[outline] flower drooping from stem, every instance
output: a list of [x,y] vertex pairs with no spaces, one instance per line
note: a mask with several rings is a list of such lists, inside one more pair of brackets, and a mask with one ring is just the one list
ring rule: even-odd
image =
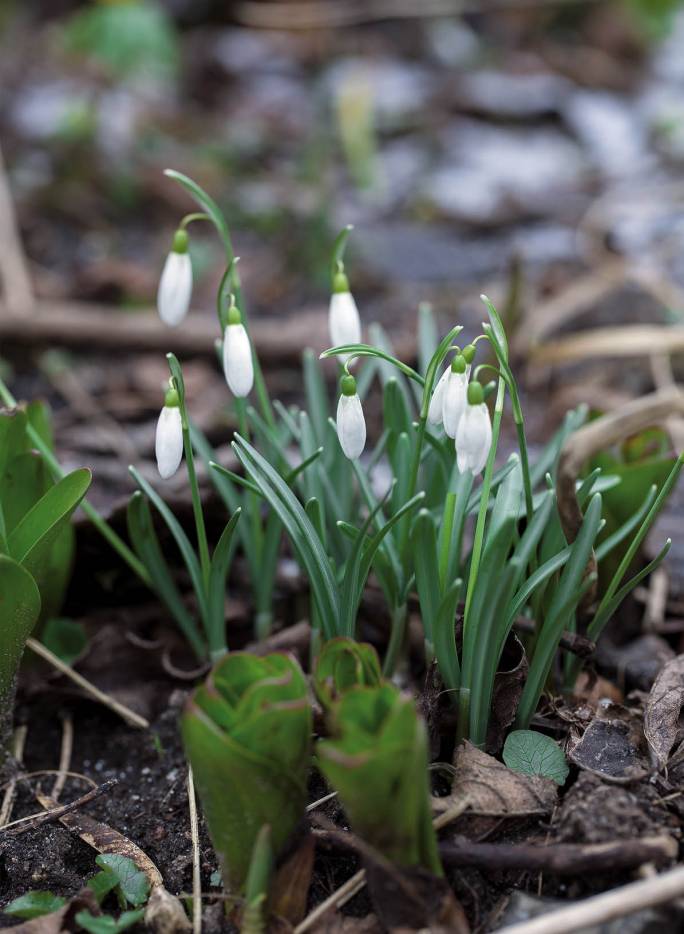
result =
[[155,451],[158,469],[161,479],[168,479],[176,473],[181,462],[183,454],[183,432],[179,398],[178,393],[174,388],[170,388],[166,393],[164,406],[161,411],[157,424],[155,440]]
[[237,397],[247,397],[253,386],[254,380],[254,371],[251,346],[247,332],[242,321],[242,314],[235,304],[234,297],[231,295],[231,303],[227,313],[227,323],[224,330],[223,347],[223,368],[226,381],[232,393]]
[[[329,309],[329,332],[332,346],[359,343],[362,337],[361,330],[360,316],[354,298],[349,289],[349,282],[340,262],[337,271],[333,277],[332,290]],[[342,353],[339,357],[342,362],[347,359],[348,355]]]
[[157,301],[158,312],[163,322],[169,326],[174,327],[180,324],[188,313],[192,289],[192,268],[188,248],[188,235],[186,229],[180,228],[175,233],[171,250],[166,259],[162,272],[158,288]]
[[484,392],[481,383],[473,381],[468,387],[466,408],[457,428],[456,439],[457,461],[458,469],[462,474],[469,469],[475,476],[484,469],[488,458],[492,440],[492,430],[489,411],[484,401]]
[[337,432],[341,447],[346,457],[352,460],[359,458],[364,449],[366,440],[366,424],[354,377],[347,373],[340,380],[341,393],[338,404],[336,422]]
[[466,407],[469,370],[464,354],[459,354],[454,357],[448,372],[448,378],[443,392],[442,405],[442,415],[444,428],[448,437],[455,438],[459,423]]

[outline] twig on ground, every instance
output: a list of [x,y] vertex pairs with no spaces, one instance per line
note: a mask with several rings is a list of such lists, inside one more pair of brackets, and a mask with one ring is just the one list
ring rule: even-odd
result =
[[501,929],[508,934],[567,934],[630,915],[642,909],[664,904],[684,895],[684,866],[679,866],[653,878],[629,884],[524,922],[511,925]]
[[558,875],[571,875],[593,872],[605,872],[636,867],[648,862],[662,862],[675,859],[678,851],[678,844],[671,836],[664,835],[630,839],[624,839],[598,844],[553,844],[549,845],[480,843],[465,839],[440,845],[440,855],[444,863],[451,866],[474,866],[486,871],[503,870],[520,870]]
[[[0,828],[4,827],[8,824],[11,814],[16,790],[17,778],[15,774],[7,784],[0,809]],[[28,726],[22,725],[16,728],[13,740],[11,752],[17,763],[21,763],[28,730]]]
[[131,725],[143,729],[148,729],[150,725],[148,720],[106,694],[69,666],[37,640],[30,637],[27,641],[27,647],[69,678],[89,695],[102,704],[110,709]]
[[13,836],[18,835],[33,829],[45,823],[61,819],[109,791],[118,783],[116,779],[112,779],[92,789],[76,800],[68,804],[51,808],[40,813],[21,818],[0,829],[0,837],[4,834]]
[[57,803],[64,788],[68,773],[73,749],[73,738],[74,734],[72,717],[69,714],[65,714],[62,719],[62,735],[60,753],[59,769],[51,793],[51,798]]
[[[559,642],[560,647],[583,659],[591,657],[596,649],[596,644],[587,637],[581,634],[568,631],[564,631]],[[534,633],[536,629],[534,621],[523,617],[518,617],[515,621],[514,625],[517,630],[527,633]]]
[[0,150],[0,277],[2,281],[5,306],[9,317],[29,319],[34,306],[34,295],[25,255],[18,230],[12,197],[8,182],[1,149]]
[[193,934],[201,934],[202,924],[202,904],[199,837],[198,818],[192,768],[188,765],[187,782],[187,788],[192,846],[192,884],[193,888],[192,897],[192,922]]

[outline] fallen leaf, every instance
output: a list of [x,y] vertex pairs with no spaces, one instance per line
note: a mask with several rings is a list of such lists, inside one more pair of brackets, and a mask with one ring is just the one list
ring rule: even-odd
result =
[[539,776],[526,775],[512,770],[488,754],[465,741],[456,751],[454,762],[455,770],[451,796],[433,801],[445,802],[444,810],[467,798],[469,805],[468,812],[488,816],[506,816],[510,814],[545,814],[551,812],[556,803],[558,786],[553,780]]
[[680,655],[666,663],[658,675],[649,694],[646,704],[644,719],[644,731],[652,761],[660,770],[666,765],[679,733],[681,709],[684,702],[684,655]]
[[607,781],[617,783],[629,783],[638,780],[648,774],[648,766],[639,751],[639,738],[633,724],[616,716],[613,720],[598,715],[592,721],[579,739],[568,748],[568,758],[577,766]]

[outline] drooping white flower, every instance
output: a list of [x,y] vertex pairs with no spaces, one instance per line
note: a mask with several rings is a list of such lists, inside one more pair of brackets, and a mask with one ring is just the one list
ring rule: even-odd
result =
[[169,326],[174,327],[181,323],[189,309],[192,287],[192,268],[189,254],[187,250],[188,244],[188,236],[185,230],[179,229],[175,234],[172,248],[167,257],[162,272],[158,288],[157,301],[158,312],[163,322]]
[[[360,343],[362,335],[360,318],[357,306],[353,296],[350,291],[347,278],[343,271],[337,271],[333,281],[333,289],[330,300],[328,321],[330,338],[332,346],[338,346],[346,344]],[[349,356],[342,353],[338,358],[343,362]]]
[[251,347],[248,334],[242,322],[242,318],[238,309],[233,305],[228,311],[228,323],[224,331],[223,348],[223,366],[225,378],[232,393],[237,397],[246,397],[253,387],[254,377],[254,372]]
[[155,439],[155,451],[158,469],[161,479],[167,479],[174,475],[180,465],[183,454],[183,439],[182,422],[177,393],[171,389],[167,394],[164,407],[162,409],[157,423]]
[[480,382],[472,382],[468,388],[466,409],[459,423],[456,435],[456,445],[458,470],[463,473],[469,469],[475,476],[485,468],[492,441],[492,430],[489,411],[484,401],[484,394]]
[[450,374],[450,367],[446,368],[435,387],[430,402],[428,412],[428,420],[430,424],[437,425],[442,422],[443,414],[443,401],[444,393]]
[[356,390],[356,381],[352,376],[347,374],[341,378],[341,392],[338,403],[336,419],[336,425],[339,442],[346,457],[353,460],[359,458],[364,449],[366,440],[366,425],[361,402]]
[[442,413],[444,429],[449,438],[455,438],[460,420],[466,408],[469,368],[463,355],[455,356],[448,373],[448,379],[444,389],[442,401]]

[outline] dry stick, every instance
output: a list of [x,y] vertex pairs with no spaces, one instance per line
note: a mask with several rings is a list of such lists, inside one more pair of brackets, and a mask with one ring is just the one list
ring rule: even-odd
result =
[[[294,930],[294,934],[302,934],[311,929],[331,908],[341,908],[363,888],[366,882],[366,873],[364,868],[356,873],[326,899],[317,906]],[[433,819],[434,830],[439,830],[462,815],[469,806],[470,800],[466,796],[464,799],[442,814]]]
[[592,872],[606,872],[621,869],[631,869],[652,861],[660,862],[676,859],[679,845],[671,836],[662,835],[631,839],[624,839],[598,844],[521,845],[480,843],[467,840],[439,845],[440,857],[445,864],[452,866],[473,866],[488,871],[522,870],[532,872],[542,871],[555,875],[573,875]]
[[37,640],[29,638],[26,643],[28,648],[45,660],[69,678],[89,695],[102,704],[110,709],[131,725],[143,729],[148,729],[150,725],[148,720],[106,694],[69,666]]
[[18,230],[12,197],[8,182],[1,149],[0,150],[0,276],[3,284],[4,302],[8,315],[15,318],[30,316],[34,305],[34,296],[25,256]]
[[[316,3],[306,2],[270,2],[246,0],[238,4],[234,12],[237,20],[248,26],[269,29],[323,29],[355,25],[392,19],[427,18],[476,13],[498,12],[513,9],[561,6],[577,0],[490,0],[485,6],[478,0],[421,0],[420,4],[412,0],[348,0],[343,4],[336,0],[320,0]],[[579,0],[585,3],[595,3],[599,0]]]
[[[684,393],[675,386],[631,401],[618,410],[609,413],[585,425],[571,434],[562,447],[558,462],[557,479],[557,492],[558,512],[566,539],[572,543],[576,538],[583,521],[583,515],[577,499],[576,484],[583,465],[596,453],[652,425],[661,423],[674,413],[684,414]],[[596,571],[596,560],[593,551],[587,567],[587,574]],[[586,607],[593,598],[595,587],[590,589],[584,601]]]
[[680,866],[653,878],[629,884],[564,908],[543,915],[532,920],[508,926],[502,929],[506,934],[567,934],[633,914],[643,909],[661,905],[680,897],[684,892],[684,867]]
[[187,782],[187,791],[189,807],[191,835],[192,841],[192,855],[193,905],[193,915],[192,920],[193,934],[201,934],[202,924],[202,904],[199,837],[198,817],[192,767],[188,765]]
[[37,814],[28,816],[17,820],[0,829],[0,840],[3,834],[11,836],[19,835],[52,820],[58,820],[104,794],[118,783],[116,779],[112,779],[92,789],[79,798],[69,804],[49,809]]
[[[13,805],[18,777],[14,775],[7,784],[0,809],[0,828],[5,827],[8,823],[10,818]],[[28,731],[27,725],[20,725],[15,732],[12,747],[12,755],[17,762],[21,763],[23,752]]]
[[622,325],[618,327],[590,329],[543,344],[530,346],[528,352],[532,364],[547,364],[569,362],[599,357],[616,358],[642,358],[655,353],[681,353],[684,349],[684,326],[634,325]]
[[73,722],[71,715],[65,714],[62,719],[62,735],[60,751],[59,769],[52,790],[50,797],[57,803],[64,787],[69,769],[73,748],[73,739],[74,735]]

